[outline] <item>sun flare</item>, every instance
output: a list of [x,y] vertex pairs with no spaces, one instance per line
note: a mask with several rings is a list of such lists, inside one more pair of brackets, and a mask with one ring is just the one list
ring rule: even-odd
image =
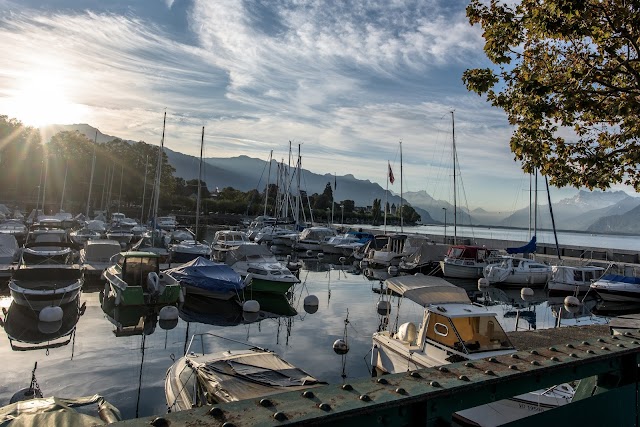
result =
[[41,70],[28,73],[21,77],[9,99],[5,99],[6,113],[27,125],[37,127],[53,124],[66,124],[82,122],[87,112],[86,106],[72,102],[69,96],[69,80],[64,75],[48,70]]

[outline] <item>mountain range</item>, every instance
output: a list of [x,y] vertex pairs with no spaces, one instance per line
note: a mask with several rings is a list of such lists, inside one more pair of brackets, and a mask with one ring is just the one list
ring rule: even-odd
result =
[[[580,190],[572,197],[563,199],[551,206],[556,229],[563,230],[603,233],[640,234],[640,197],[633,197],[622,191],[590,191]],[[262,191],[265,187],[269,173],[269,161],[244,156],[227,158],[217,158],[211,157],[203,159],[203,178],[209,189],[231,187],[243,191],[257,189]],[[328,183],[335,187],[334,198],[337,202],[344,200],[353,200],[356,206],[371,206],[374,199],[388,200],[389,204],[399,206],[401,197],[391,192],[386,195],[386,191],[379,184],[366,180],[360,180],[350,174],[335,177],[331,174],[317,174],[302,168],[301,189],[309,194],[322,193]],[[457,224],[462,225],[478,225],[502,227],[525,228],[536,225],[540,229],[553,229],[549,204],[539,203],[537,208],[523,208],[510,214],[490,212],[481,208],[471,210],[458,206]],[[404,203],[411,205],[421,217],[423,224],[442,224],[446,218],[447,223],[452,224],[454,208],[448,201],[436,200],[425,191],[403,193]],[[170,164],[176,169],[175,176],[188,180],[197,178],[199,158],[165,148]],[[53,134],[60,131],[78,131],[93,140],[96,135],[96,129],[86,124],[54,125],[46,127],[46,132]],[[98,132],[97,141],[102,144],[115,138]],[[271,160],[271,183],[275,183],[277,161]],[[529,220],[537,210],[537,221]],[[304,152],[301,160],[304,166]]]

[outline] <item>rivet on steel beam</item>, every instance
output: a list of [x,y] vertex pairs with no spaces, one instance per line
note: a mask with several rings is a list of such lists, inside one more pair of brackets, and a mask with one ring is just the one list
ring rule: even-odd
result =
[[534,360],[534,361],[529,362],[532,363],[530,364],[536,366],[540,366],[540,363],[539,362]]
[[378,378],[376,381],[377,383],[382,384],[388,384],[388,381],[384,378]]
[[597,342],[604,343],[605,341],[604,339],[600,338],[599,339],[598,337]]
[[219,417],[223,415],[223,412],[221,408],[213,406],[208,412],[208,415],[216,417]]
[[518,367],[515,365],[510,365],[509,368],[513,370],[518,370]]
[[487,360],[490,362],[494,363],[498,363],[498,361],[495,357],[491,357]]
[[350,384],[345,384],[341,386],[342,389],[346,391],[350,391],[354,389],[353,388]]
[[530,354],[535,355],[539,355],[539,352],[535,350],[532,350],[531,349]]
[[573,345],[569,343],[570,344],[566,344],[566,347],[569,348],[573,349],[574,347]]
[[421,378],[421,376],[417,371],[416,373],[415,371],[410,373],[410,376],[414,378]]
[[621,339],[617,336],[613,336],[612,339],[614,340],[618,340]]
[[441,372],[447,373],[449,372],[448,368],[444,367],[445,366],[441,366],[437,369]]
[[554,347],[549,347],[549,351],[557,352],[558,350]]
[[627,331],[626,333],[625,331],[623,335],[626,336],[632,336],[632,335],[631,333]]
[[285,421],[287,418],[286,414],[282,412],[276,412],[275,414],[274,412],[273,418],[277,420],[278,421]]
[[226,422],[222,424],[222,427],[234,427],[236,426],[232,423],[230,422]]
[[575,353],[570,353],[569,356],[575,358],[576,358],[579,356]]
[[302,394],[303,397],[308,398],[310,399],[314,397],[314,393],[311,391],[307,391],[309,390],[305,391]]
[[493,376],[497,375],[491,370],[486,370],[484,373],[487,375]]
[[400,387],[401,388],[396,388],[395,392],[399,394],[403,395],[407,393],[405,389]]
[[591,344],[587,341],[582,341],[582,345],[589,345]]
[[588,354],[594,354],[596,353],[592,350],[590,349],[586,351]]
[[618,346],[616,347],[625,348],[624,344],[620,343],[616,345]]
[[470,381],[470,379],[465,375],[460,375],[459,378],[462,381]]
[[511,354],[510,357],[514,359],[519,359],[519,356],[516,354]]
[[635,340],[631,342],[633,343],[632,344],[636,345],[640,343],[639,342]]
[[441,386],[439,382],[435,381],[431,381],[430,384],[433,387],[439,387]]
[[558,362],[559,360],[559,358],[558,358],[554,356],[550,358],[550,360]]
[[609,348],[605,346],[601,347],[602,350],[609,350]]
[[466,367],[473,368],[475,367],[473,363],[469,362],[467,362],[463,365]]
[[149,424],[155,427],[169,427],[171,423],[170,422],[170,421],[163,417],[157,417],[152,421]]
[[371,400],[371,399],[368,395],[364,394],[362,395],[360,395],[359,398],[361,401],[367,402]]
[[326,403],[322,403],[318,405],[318,408],[324,411],[329,411],[331,410],[331,406],[328,404]]
[[271,407],[273,405],[271,401],[271,400],[264,398],[259,401],[260,405],[264,407]]

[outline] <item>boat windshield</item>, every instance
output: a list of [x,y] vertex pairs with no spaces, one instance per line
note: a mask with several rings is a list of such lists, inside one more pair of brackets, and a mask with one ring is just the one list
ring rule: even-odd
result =
[[126,259],[125,267],[123,273],[123,278],[127,283],[128,286],[144,286],[148,274],[152,272],[158,273],[159,269],[158,258],[154,257],[130,257]]
[[431,313],[429,317],[427,328],[427,338],[437,342],[448,347],[468,354],[500,350],[506,350],[514,348],[507,336],[495,317],[491,316],[481,316],[449,318],[445,316],[435,313]]

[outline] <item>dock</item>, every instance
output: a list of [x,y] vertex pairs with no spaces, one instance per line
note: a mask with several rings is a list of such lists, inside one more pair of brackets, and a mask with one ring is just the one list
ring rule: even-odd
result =
[[118,422],[116,426],[223,426],[227,427],[284,425],[379,426],[456,426],[453,414],[458,411],[563,383],[580,380],[573,402],[542,413],[532,409],[531,415],[507,425],[530,426],[571,424],[584,426],[605,425],[637,425],[640,405],[636,398],[640,356],[640,333],[608,334],[607,327],[582,326],[513,333],[509,336],[524,347],[518,353],[470,362],[463,362],[375,378],[363,378],[349,383],[328,385],[304,392],[287,392],[262,398],[207,406],[190,410]]

